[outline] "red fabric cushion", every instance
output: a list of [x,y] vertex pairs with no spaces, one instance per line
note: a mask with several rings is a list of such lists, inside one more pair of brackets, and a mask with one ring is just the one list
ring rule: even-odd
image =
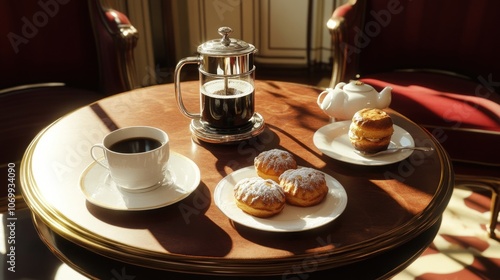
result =
[[479,84],[473,81],[442,74],[419,72],[389,72],[366,76],[361,80],[379,90],[386,86],[393,87],[392,99],[390,107],[406,116],[415,122],[429,129],[442,144],[453,159],[494,164],[500,164],[500,150],[497,146],[500,142],[500,98],[499,94],[488,90],[487,83]]
[[393,72],[375,74],[364,77],[363,81],[377,88],[382,88],[387,85],[393,88],[391,107],[399,111],[420,124],[457,128],[467,128],[500,131],[500,97],[498,93],[488,91],[485,86],[472,81],[451,76],[439,74],[420,72]]

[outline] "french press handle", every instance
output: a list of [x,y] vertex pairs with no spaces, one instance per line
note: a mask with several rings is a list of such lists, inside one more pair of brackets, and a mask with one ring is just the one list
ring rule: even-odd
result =
[[200,64],[202,58],[198,57],[187,57],[182,59],[181,59],[176,66],[174,74],[175,82],[175,88],[176,100],[179,108],[182,113],[186,116],[193,119],[197,119],[201,118],[201,114],[199,113],[192,113],[187,110],[183,102],[181,91],[180,80],[180,75],[182,67],[186,65],[187,64]]

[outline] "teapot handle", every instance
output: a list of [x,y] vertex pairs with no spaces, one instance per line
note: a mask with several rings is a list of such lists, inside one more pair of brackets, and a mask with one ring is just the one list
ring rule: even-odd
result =
[[325,90],[319,94],[317,99],[317,103],[320,108],[322,108],[322,102],[324,99],[323,95],[324,97],[324,95],[329,93],[330,92],[329,89],[327,89]]
[[347,84],[345,82],[342,82],[338,83],[335,87],[335,89],[343,89],[343,87]]
[[182,59],[181,59],[176,66],[174,74],[175,82],[175,88],[176,100],[179,108],[182,113],[186,116],[193,119],[198,119],[202,116],[198,113],[199,114],[190,113],[186,108],[183,102],[181,92],[180,79],[180,75],[182,67],[187,64],[198,64],[202,61],[200,57],[187,57]]

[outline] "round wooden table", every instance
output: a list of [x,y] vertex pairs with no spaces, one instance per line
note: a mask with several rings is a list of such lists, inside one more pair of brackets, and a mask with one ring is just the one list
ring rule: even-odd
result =
[[[109,97],[64,116],[40,133],[28,148],[21,164],[20,178],[24,197],[31,210],[41,237],[52,250],[74,268],[91,277],[110,278],[124,267],[137,268],[135,276],[146,275],[186,274],[225,276],[256,276],[293,279],[292,275],[318,275],[322,273],[357,276],[364,275],[387,277],[403,269],[429,245],[439,228],[440,218],[450,198],[453,187],[453,173],[448,157],[437,141],[426,131],[400,114],[389,110],[395,124],[410,133],[417,145],[433,146],[434,151],[430,153],[415,152],[402,161],[380,166],[345,163],[325,155],[312,144],[315,131],[329,123],[329,119],[315,103],[321,89],[297,84],[271,81],[256,81],[256,110],[265,120],[265,130],[258,136],[232,144],[214,144],[192,140],[189,120],[180,113],[175,100],[173,84],[147,87]],[[223,178],[235,171],[253,165],[253,159],[259,153],[273,148],[285,149],[293,153],[299,165],[316,168],[335,178],[345,189],[348,199],[346,209],[338,218],[320,227],[298,232],[273,232],[256,229],[231,221],[214,203],[214,189]],[[121,211],[102,208],[87,201],[80,187],[82,176],[93,161],[89,153],[91,145],[99,142],[110,130],[133,125],[147,125],[161,128],[169,134],[171,151],[191,159],[201,170],[201,182],[195,191],[181,201],[162,208],[143,211]],[[182,82],[183,97],[194,112],[199,108],[198,81]],[[86,253],[70,254],[67,248],[72,246]]]

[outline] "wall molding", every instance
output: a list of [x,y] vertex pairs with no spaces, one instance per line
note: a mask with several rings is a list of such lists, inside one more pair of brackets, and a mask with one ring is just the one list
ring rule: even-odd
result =
[[[259,51],[255,56],[256,61],[263,64],[271,64],[309,66],[312,62],[330,63],[331,47],[329,35],[326,24],[333,10],[333,1],[321,0],[254,0],[250,1],[220,0],[187,0],[187,18],[189,18],[189,46],[186,47],[194,54],[198,45],[207,40],[218,38],[217,28],[221,26],[230,26],[233,30],[232,37],[254,44]],[[282,8],[287,5],[287,9]]]

